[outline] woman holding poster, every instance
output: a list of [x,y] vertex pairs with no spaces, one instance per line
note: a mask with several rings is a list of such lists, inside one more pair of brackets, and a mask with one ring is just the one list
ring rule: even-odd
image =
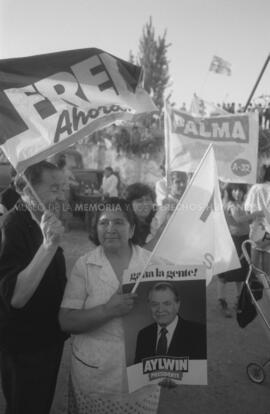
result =
[[148,386],[128,395],[124,333],[122,317],[131,311],[136,295],[130,293],[122,294],[122,276],[125,269],[136,268],[140,271],[147,262],[150,253],[143,249],[131,243],[134,231],[134,217],[130,202],[117,198],[111,198],[98,207],[95,229],[95,238],[96,248],[80,258],[76,263],[67,284],[59,317],[62,329],[73,334],[71,373],[69,393],[69,414],[111,414],[132,413],[136,414],[156,413],[158,405],[160,389],[158,385]]

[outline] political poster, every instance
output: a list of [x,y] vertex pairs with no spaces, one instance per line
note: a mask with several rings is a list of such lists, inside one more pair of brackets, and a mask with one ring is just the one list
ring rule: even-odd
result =
[[251,184],[256,182],[257,168],[259,126],[257,113],[242,113],[204,117],[195,117],[188,113],[176,110],[166,104],[165,118],[166,134],[165,138],[166,150],[166,163],[169,172],[176,170],[191,173],[195,171],[209,144],[213,144],[218,170],[218,178],[223,181],[228,182],[235,182]]
[[[205,266],[195,265],[180,266],[159,264],[150,264],[144,273],[136,290],[138,296],[134,308],[124,319],[126,342],[126,355],[128,382],[130,392],[149,384],[159,384],[165,381],[167,385],[171,386],[183,384],[207,385],[207,351],[206,328],[206,289]],[[123,275],[123,292],[130,292],[141,274],[136,268]]]

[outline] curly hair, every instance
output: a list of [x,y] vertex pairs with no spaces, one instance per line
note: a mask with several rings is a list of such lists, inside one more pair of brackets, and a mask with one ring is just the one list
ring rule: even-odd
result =
[[138,182],[130,185],[126,188],[125,195],[126,200],[130,202],[131,203],[135,200],[140,199],[141,197],[149,195],[150,196],[153,203],[156,201],[156,196],[154,190],[149,186],[145,184]]

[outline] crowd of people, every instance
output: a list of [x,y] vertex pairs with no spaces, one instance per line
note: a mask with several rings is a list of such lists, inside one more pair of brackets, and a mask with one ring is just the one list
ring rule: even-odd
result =
[[[118,125],[114,124],[101,132],[97,132],[90,137],[91,142],[97,144],[106,146],[106,141],[108,141],[115,149],[118,156],[124,155],[130,157],[138,155],[145,159],[149,159],[157,156],[164,147],[164,140],[163,125],[160,125],[154,118],[146,123],[138,120],[135,124]],[[229,114],[234,114],[246,112],[257,112],[259,119],[259,125],[262,130],[270,130],[270,101],[261,102],[255,100],[250,103],[245,112],[245,107],[242,103],[228,102],[218,103],[214,106],[218,109],[226,111]],[[184,101],[178,108],[175,105],[174,108],[188,113],[189,109]]]
[[72,357],[69,392],[69,412],[80,413],[92,412],[103,413],[120,413],[129,408],[140,414],[148,411],[149,404],[153,413],[157,409],[160,387],[156,385],[143,388],[137,392],[128,395],[126,374],[123,329],[121,317],[132,310],[136,294],[122,294],[121,287],[123,271],[130,266],[146,263],[150,253],[145,247],[152,228],[152,220],[156,214],[154,190],[144,184],[136,183],[127,188],[125,199],[117,197],[116,180],[110,167],[104,171],[102,207],[97,210],[92,241],[97,247],[78,260],[66,284],[67,278],[63,251],[60,247],[64,231],[59,203],[64,203],[67,196],[70,177],[62,160],[58,165],[45,161],[28,167],[23,177],[16,177],[8,200],[3,196],[1,200],[2,216],[1,229],[2,233],[0,263],[0,322],[1,378],[8,414],[20,414],[49,413],[53,398],[64,342],[72,334]]
[[[270,102],[262,104],[254,102],[249,104],[247,108],[247,112],[257,112],[259,117],[259,126],[264,129],[270,129]],[[222,109],[223,109],[230,113],[241,113],[245,112],[245,108],[242,104],[238,104],[237,108],[235,104],[236,103],[224,104],[226,103],[222,104]]]
[[[259,126],[263,129],[270,129],[270,101],[268,96],[268,100],[261,101],[263,102],[255,101],[250,102],[246,110],[244,105],[240,103],[236,104],[235,102],[226,102],[214,104],[217,109],[225,110],[229,114],[234,114],[248,112],[257,112],[259,119]],[[179,109],[183,111],[187,111],[186,103],[184,101]]]
[[[118,180],[110,166],[105,169],[101,189],[103,196],[96,213],[91,234],[92,243],[88,253],[77,260],[67,280],[64,254],[61,245],[64,229],[59,203],[64,203],[69,194],[68,187],[73,178],[67,170],[63,159],[58,165],[45,161],[28,167],[24,177],[15,177],[7,197],[3,192],[0,206],[2,215],[1,226],[2,233],[0,263],[0,346],[2,386],[7,405],[7,414],[49,414],[54,394],[58,372],[65,340],[72,334],[72,345],[69,390],[69,414],[134,412],[140,414],[157,412],[160,390],[160,385],[146,386],[135,392],[128,394],[125,355],[125,345],[122,317],[132,310],[136,301],[136,293],[122,293],[123,270],[146,263],[172,213],[183,195],[191,176],[182,171],[174,171],[167,177],[163,176],[156,184],[155,188],[140,182],[129,184],[120,198],[117,188]],[[240,259],[242,242],[251,236],[257,243],[265,243],[269,233],[270,167],[266,167],[264,177],[264,183],[254,185],[247,193],[247,186],[242,184],[227,184],[222,186],[224,210],[235,246]],[[229,317],[233,316],[227,302],[226,287],[227,282],[236,282],[236,303],[247,272],[245,263],[241,260],[242,268],[218,275],[217,280],[218,289],[217,299],[224,316]],[[177,296],[165,286],[160,290],[165,290],[174,313],[180,318]],[[159,329],[153,352],[159,355],[161,351],[158,345],[164,326]],[[149,294],[151,299],[153,295],[159,296],[159,288]],[[142,352],[139,341],[137,347],[137,357]]]

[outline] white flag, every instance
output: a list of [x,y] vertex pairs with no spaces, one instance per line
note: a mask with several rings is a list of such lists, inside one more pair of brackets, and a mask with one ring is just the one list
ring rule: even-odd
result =
[[156,255],[176,264],[186,265],[191,264],[205,264],[207,271],[207,284],[211,281],[212,276],[219,273],[235,269],[240,267],[238,256],[225,219],[218,183],[216,162],[212,145],[210,145],[189,184],[186,190],[178,204],[152,253],[151,257]]
[[213,103],[205,100],[199,97],[194,93],[191,103],[189,112],[194,116],[199,117],[206,117],[223,115],[230,115],[229,113],[222,108],[217,106]]

